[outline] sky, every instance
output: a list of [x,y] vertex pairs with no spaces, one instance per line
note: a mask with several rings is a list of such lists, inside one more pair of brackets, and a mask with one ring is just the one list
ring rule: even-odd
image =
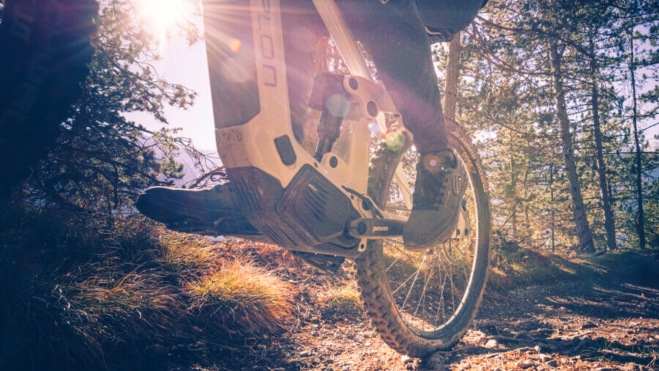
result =
[[[181,128],[180,136],[191,138],[196,148],[204,150],[215,150],[214,128],[208,71],[206,60],[205,44],[201,42],[189,46],[184,38],[171,38],[164,46],[164,54],[162,60],[153,63],[160,76],[168,82],[180,84],[195,91],[198,95],[195,99],[194,105],[186,110],[175,107],[166,106],[165,116],[169,122],[168,128]],[[148,114],[138,113],[129,113],[126,117],[140,124],[151,130],[159,130],[163,125]]]
[[[180,136],[191,138],[194,144],[198,149],[215,151],[214,127],[210,88],[206,58],[205,45],[203,41],[190,46],[184,38],[176,37],[165,41],[163,57],[160,61],[155,61],[154,66],[161,77],[171,83],[177,83],[193,90],[198,94],[192,107],[186,110],[167,106],[165,110],[165,116],[170,123],[168,128],[181,128]],[[130,113],[127,117],[151,130],[157,130],[164,126],[150,115],[139,113]],[[659,144],[653,137],[659,133],[659,125],[646,131],[646,139],[650,140],[653,148]],[[644,122],[641,128],[648,126],[652,123]],[[644,86],[642,90],[647,90],[649,86]]]

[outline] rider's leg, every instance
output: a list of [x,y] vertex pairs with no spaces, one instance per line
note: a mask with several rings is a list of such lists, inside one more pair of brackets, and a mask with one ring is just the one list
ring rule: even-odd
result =
[[488,0],[416,0],[419,14],[433,42],[450,42],[455,34],[456,34],[472,22],[480,9],[485,6]]
[[417,9],[415,0],[390,0],[385,3],[370,1],[338,0],[338,3],[357,37],[364,45],[374,60],[380,75],[402,116],[406,126],[414,136],[416,148],[420,153],[412,212],[405,228],[403,237],[407,248],[422,249],[447,240],[455,230],[459,208],[466,184],[465,172],[461,164],[449,148],[440,101],[440,95],[430,51],[431,42]]
[[447,149],[448,143],[443,121],[443,117],[436,77],[430,53],[430,40],[416,9],[415,0],[391,0],[384,4],[377,0],[371,1],[338,0],[337,1],[356,36],[364,45],[374,60],[380,75],[404,119],[405,125],[415,137],[415,146],[422,153]]

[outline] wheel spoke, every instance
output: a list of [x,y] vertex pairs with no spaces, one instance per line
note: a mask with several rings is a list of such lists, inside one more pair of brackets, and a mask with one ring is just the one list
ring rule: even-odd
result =
[[418,311],[420,305],[424,302],[428,284],[429,283],[432,276],[434,267],[431,267],[431,270],[426,279],[425,282],[423,290],[421,294],[421,299],[420,299],[416,309],[415,310],[413,314],[416,315]]
[[[477,160],[467,158],[468,182],[460,212],[459,231],[452,239],[443,244],[437,244],[422,252],[406,250],[400,237],[379,241],[382,245],[366,253],[368,257],[360,267],[360,284],[364,286],[364,300],[373,310],[378,320],[373,322],[381,332],[395,335],[384,338],[386,342],[399,351],[419,355],[419,349],[445,349],[458,340],[454,335],[464,331],[469,324],[465,319],[473,318],[477,303],[483,289],[484,276],[487,269],[487,255],[490,219],[476,220],[490,214],[480,212],[476,207],[488,206],[487,194],[483,190],[484,179]],[[401,185],[414,186],[416,180],[415,163],[419,160],[415,151],[410,151],[396,164],[389,152],[379,160],[377,156],[372,161],[373,178],[382,184],[381,179],[391,180],[396,172],[396,181],[387,188],[370,187],[372,199],[390,214],[409,217],[411,212],[402,195]],[[479,153],[465,136],[456,139],[454,134],[460,130],[454,128],[449,131],[449,141],[458,154],[469,156]],[[381,260],[375,264],[367,259]],[[381,167],[385,173],[376,171]],[[460,158],[464,164],[466,159]],[[391,314],[399,314],[394,318]]]
[[402,310],[405,306],[409,298],[416,281],[421,270],[425,261],[426,257],[424,255],[424,257],[416,272],[414,276],[414,279],[412,283],[405,299],[405,300],[401,306],[401,308]]

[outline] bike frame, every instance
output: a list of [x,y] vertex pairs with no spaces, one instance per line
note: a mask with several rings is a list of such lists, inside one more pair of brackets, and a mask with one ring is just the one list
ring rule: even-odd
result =
[[[345,219],[373,218],[382,213],[367,196],[371,132],[368,125],[376,121],[381,132],[386,132],[385,113],[398,114],[392,100],[382,84],[374,82],[358,44],[334,0],[312,0],[352,75],[343,77],[343,88],[348,96],[348,108],[342,123],[340,136],[332,148],[318,160],[297,143],[292,131],[284,47],[279,0],[204,0],[204,21],[215,123],[215,132],[217,149],[240,205],[251,223],[274,242],[291,250],[325,253],[353,258],[366,248],[366,240],[345,237]],[[411,193],[406,181],[397,181],[407,205],[411,208]],[[405,179],[400,167],[396,173],[399,180]],[[387,215],[393,220],[400,216]],[[413,139],[409,131],[406,138]]]

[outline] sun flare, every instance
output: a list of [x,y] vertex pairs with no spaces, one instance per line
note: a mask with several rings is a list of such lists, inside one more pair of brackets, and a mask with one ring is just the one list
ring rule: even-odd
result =
[[137,7],[140,14],[140,18],[144,20],[154,35],[157,35],[161,56],[163,53],[168,31],[175,26],[180,21],[189,15],[191,11],[188,0],[137,0]]

